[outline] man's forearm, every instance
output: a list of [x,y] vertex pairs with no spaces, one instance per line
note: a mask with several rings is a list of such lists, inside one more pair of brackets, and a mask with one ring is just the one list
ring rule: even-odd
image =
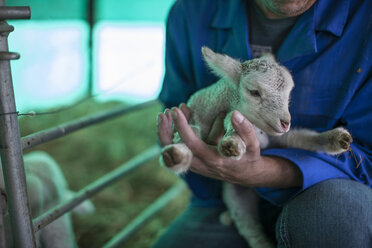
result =
[[287,188],[294,187],[302,187],[302,174],[298,167],[290,161],[279,157],[269,156],[262,156],[255,167],[256,171],[254,173],[256,176],[256,180],[249,186],[260,187]]

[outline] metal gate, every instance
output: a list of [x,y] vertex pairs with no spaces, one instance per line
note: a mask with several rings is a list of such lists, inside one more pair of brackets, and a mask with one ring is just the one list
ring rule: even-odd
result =
[[[16,247],[36,247],[35,233],[64,214],[70,211],[76,206],[118,180],[127,175],[149,160],[160,154],[160,147],[155,145],[136,156],[116,169],[83,188],[70,200],[58,205],[36,218],[32,219],[28,202],[25,173],[23,159],[23,151],[35,146],[52,140],[89,126],[120,116],[129,112],[141,109],[156,104],[156,100],[149,101],[135,106],[118,108],[110,111],[86,117],[20,138],[18,121],[18,113],[16,109],[10,65],[10,60],[19,59],[19,54],[8,51],[7,36],[15,29],[4,20],[7,19],[30,19],[30,7],[5,7],[5,0],[0,0],[0,149],[9,211],[13,237]],[[117,247],[124,242],[153,216],[165,206],[182,191],[184,187],[182,183],[178,183],[167,191],[147,208],[108,242],[103,247]],[[1,210],[0,213],[0,247],[6,247],[6,243]]]

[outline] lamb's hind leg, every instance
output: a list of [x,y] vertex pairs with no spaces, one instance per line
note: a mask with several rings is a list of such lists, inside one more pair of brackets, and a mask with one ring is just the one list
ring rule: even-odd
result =
[[182,174],[188,170],[191,164],[192,157],[192,153],[188,147],[184,144],[182,143],[178,143],[180,144],[173,144],[165,146],[162,150],[162,153],[160,157],[160,164],[166,167],[174,172],[178,174]]
[[[193,155],[191,151],[182,141],[178,133],[179,132],[175,132],[173,140],[174,144],[167,145],[162,149],[162,153],[159,160],[160,164],[166,167],[171,170],[177,174],[181,174],[186,172],[190,167]],[[200,130],[197,126],[191,125],[191,127],[197,136],[201,137]]]
[[350,148],[350,143],[352,142],[352,138],[349,132],[345,128],[339,127],[321,133],[306,129],[294,129],[283,135],[270,138],[271,143],[275,146],[297,148],[313,151],[325,152],[325,153],[333,155],[342,153],[346,151]]
[[258,197],[252,188],[248,188],[233,184],[225,183],[223,190],[223,198],[226,205],[229,211],[230,216],[237,228],[240,235],[246,240],[250,247],[259,248],[273,248],[274,246],[264,232],[261,224],[259,218]]
[[224,120],[224,127],[226,132],[224,136],[218,145],[218,150],[221,155],[225,157],[229,157],[233,159],[239,160],[242,157],[246,150],[246,146],[244,142],[236,132],[232,125],[231,121],[232,115],[233,112],[229,112],[226,116]]

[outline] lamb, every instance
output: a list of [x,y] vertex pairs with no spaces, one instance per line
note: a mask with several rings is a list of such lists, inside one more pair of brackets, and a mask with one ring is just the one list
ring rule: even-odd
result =
[[[37,217],[58,204],[71,198],[75,193],[69,189],[65,178],[56,161],[51,156],[44,152],[38,151],[24,155],[24,164],[25,168],[28,194],[32,215],[33,217]],[[70,214],[65,214],[36,233],[37,247],[47,248],[51,247],[56,248],[62,248],[77,247],[75,240]],[[0,170],[0,181],[1,201],[2,205],[0,205],[3,215],[6,239],[6,247],[13,247],[11,238],[10,221],[7,213],[6,196],[2,170]],[[94,205],[89,201],[85,201],[73,209],[73,213],[81,215],[94,213]]]
[[[191,110],[192,115],[189,123],[195,132],[201,139],[205,140],[215,119],[220,112],[227,113],[224,122],[225,135],[218,145],[218,150],[221,156],[239,160],[245,152],[246,145],[234,130],[231,121],[233,111],[237,110],[245,116],[254,126],[255,133],[262,149],[269,147],[288,147],[304,149],[319,152],[323,152],[334,155],[347,151],[352,141],[351,136],[347,130],[340,127],[321,133],[306,129],[300,129],[290,130],[291,117],[289,111],[290,93],[294,86],[294,82],[290,73],[285,67],[279,64],[271,54],[265,54],[259,58],[241,62],[226,55],[215,53],[207,47],[202,47],[202,54],[209,68],[221,79],[214,84],[195,93],[186,104]],[[252,189],[226,183],[224,183],[223,198],[232,218],[240,233],[252,247],[273,247],[269,240],[264,234],[258,220],[258,214],[257,197]],[[190,166],[193,154],[182,141],[176,132],[173,139],[174,143],[163,148],[160,163],[178,174],[186,173]]]

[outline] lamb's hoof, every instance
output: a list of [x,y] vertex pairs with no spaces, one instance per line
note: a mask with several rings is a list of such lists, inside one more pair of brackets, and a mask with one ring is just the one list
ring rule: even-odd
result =
[[330,149],[329,153],[334,154],[339,154],[347,151],[350,149],[350,145],[352,141],[352,138],[350,134],[346,129],[340,127],[329,131],[328,136],[329,141],[331,146]]
[[218,147],[218,149],[221,155],[225,157],[229,157],[233,159],[239,160],[242,156],[244,153],[246,148],[245,144],[241,139],[240,137],[236,136],[228,136],[230,137],[223,138],[220,143]]
[[160,163],[169,169],[173,171],[178,174],[183,173],[187,171],[191,163],[192,158],[192,154],[190,150],[183,144],[172,144],[174,145],[169,145],[163,148],[162,153],[160,157]]
[[164,163],[165,166],[169,168],[170,168],[178,164],[180,164],[183,158],[182,154],[176,147],[172,146],[171,147],[167,147],[167,148],[163,150],[162,155]]

